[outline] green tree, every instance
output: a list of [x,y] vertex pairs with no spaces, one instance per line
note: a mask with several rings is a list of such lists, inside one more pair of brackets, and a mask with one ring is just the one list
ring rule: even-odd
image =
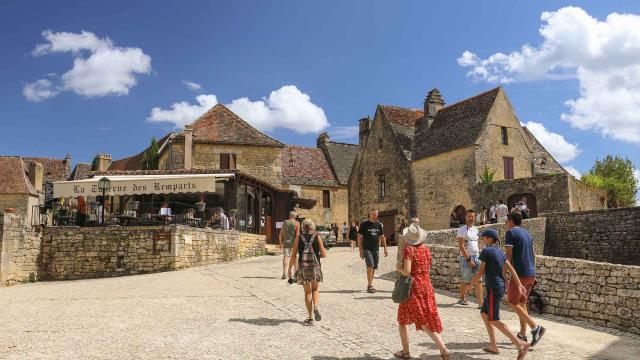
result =
[[604,190],[607,192],[607,199],[609,207],[621,207],[634,206],[635,204],[638,185],[638,181],[634,175],[634,166],[630,159],[624,159],[617,155],[615,157],[611,155],[607,155],[603,160],[597,160],[589,172],[582,177],[583,182]]
[[144,153],[143,158],[143,169],[150,170],[158,170],[158,155],[159,149],[158,144],[154,136],[150,145]]
[[96,153],[92,162],[91,169],[93,171],[97,171],[99,166],[99,159],[97,154]]

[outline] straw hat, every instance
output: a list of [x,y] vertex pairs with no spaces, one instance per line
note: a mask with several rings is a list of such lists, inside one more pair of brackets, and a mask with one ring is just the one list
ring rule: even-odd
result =
[[407,231],[405,235],[404,234],[405,242],[409,245],[418,245],[424,242],[428,233],[418,225],[414,223],[409,226]]

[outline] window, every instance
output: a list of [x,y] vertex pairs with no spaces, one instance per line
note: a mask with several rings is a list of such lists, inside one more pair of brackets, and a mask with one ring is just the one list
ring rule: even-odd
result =
[[232,154],[224,153],[220,155],[220,169],[236,169],[236,154]]
[[330,208],[330,191],[328,190],[323,190],[323,208]]
[[501,132],[502,144],[504,145],[508,145],[508,132],[506,127],[501,127]]
[[513,157],[503,157],[504,169],[504,179],[514,179],[514,172]]
[[384,199],[386,195],[386,184],[385,175],[379,175],[379,197],[380,199]]
[[383,147],[383,140],[384,139],[380,138],[379,137],[378,142],[379,149],[382,149]]

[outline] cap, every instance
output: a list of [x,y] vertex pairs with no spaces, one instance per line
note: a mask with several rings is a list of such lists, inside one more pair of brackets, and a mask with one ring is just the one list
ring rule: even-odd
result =
[[498,232],[494,229],[487,229],[483,231],[482,231],[480,235],[482,237],[488,237],[493,239],[497,242],[499,242],[499,237]]

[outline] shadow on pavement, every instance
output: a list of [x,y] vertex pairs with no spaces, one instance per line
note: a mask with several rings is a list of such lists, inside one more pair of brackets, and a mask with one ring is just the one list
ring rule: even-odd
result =
[[398,278],[399,277],[399,273],[397,271],[393,271],[381,275],[376,278],[380,279],[395,282]]
[[251,325],[262,326],[278,326],[284,323],[300,323],[299,321],[291,319],[273,319],[265,318],[261,317],[261,318],[248,319],[236,318],[229,319],[229,322],[239,322]]
[[392,355],[389,357],[380,357],[369,355],[362,355],[364,356],[354,357],[342,357],[320,356],[313,356],[312,359],[315,360],[382,360],[399,359]]
[[246,279],[268,279],[283,280],[279,277],[275,277],[259,276],[244,276],[241,278]]
[[391,297],[389,296],[367,296],[363,297],[359,297],[353,299],[360,300],[391,300]]
[[[321,288],[320,292],[323,293],[343,294],[353,294],[360,293],[364,294],[368,292],[365,290],[322,290]],[[378,293],[392,293],[392,291],[380,290],[375,291]]]

